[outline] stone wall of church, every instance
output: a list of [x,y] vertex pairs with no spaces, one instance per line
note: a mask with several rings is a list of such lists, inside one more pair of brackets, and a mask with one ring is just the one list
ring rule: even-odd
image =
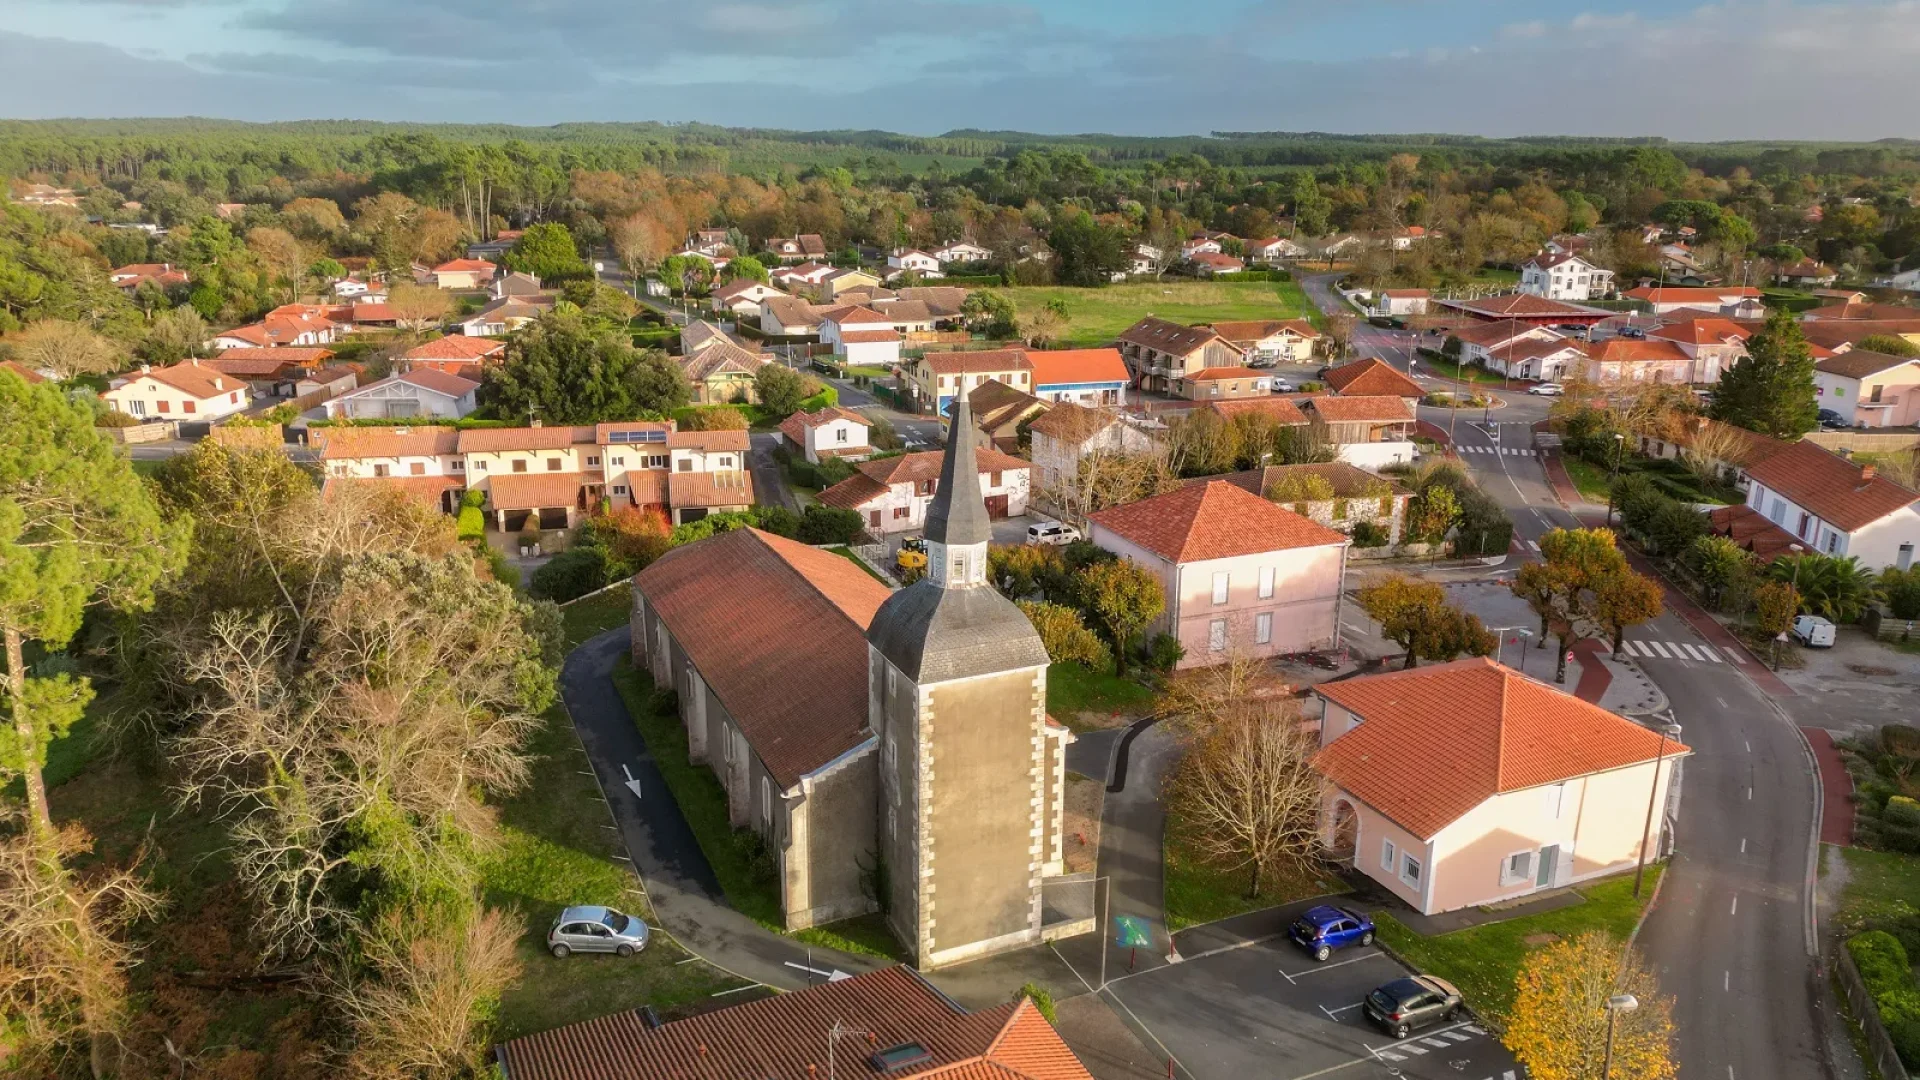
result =
[[877,750],[870,748],[835,767],[811,785],[809,793],[791,803],[791,831],[782,857],[787,928],[799,929],[871,912],[878,906],[870,895],[867,874],[877,853],[875,830],[877,771]]

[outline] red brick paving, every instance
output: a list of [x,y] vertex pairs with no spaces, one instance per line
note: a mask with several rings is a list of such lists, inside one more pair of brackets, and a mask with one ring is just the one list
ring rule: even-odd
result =
[[1850,799],[1852,782],[1828,731],[1820,728],[1802,728],[1817,761],[1823,798],[1821,842],[1845,846],[1852,844],[1854,809]]
[[1612,674],[1598,656],[1608,646],[1598,639],[1583,638],[1569,647],[1581,664],[1580,676],[1574,690],[1575,697],[1597,705],[1612,681]]

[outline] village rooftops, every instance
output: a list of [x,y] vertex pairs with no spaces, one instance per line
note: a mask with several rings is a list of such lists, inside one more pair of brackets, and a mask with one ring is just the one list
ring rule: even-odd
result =
[[1336,784],[1418,838],[1427,840],[1491,797],[1690,753],[1688,747],[1592,704],[1552,689],[1482,656],[1413,670],[1367,676],[1315,686],[1315,692],[1359,718],[1360,723],[1325,746],[1315,760],[1320,771]]
[[1749,478],[1780,494],[1839,529],[1851,532],[1862,528],[1920,500],[1920,494],[1879,475],[1873,466],[1851,462],[1804,440],[1795,442],[1747,468]]
[[1817,360],[1815,366],[1817,371],[1845,378],[1862,379],[1896,368],[1912,364],[1920,364],[1920,360],[1856,348]]
[[1426,393],[1413,379],[1378,358],[1366,358],[1330,369],[1326,374],[1325,381],[1329,388],[1344,396],[1381,395],[1420,398]]
[[1227,341],[1212,328],[1207,326],[1188,326],[1153,317],[1147,317],[1134,324],[1118,337],[1121,342],[1180,356],[1189,355],[1215,340]]
[[1254,320],[1218,321],[1210,324],[1213,331],[1236,346],[1245,346],[1278,334],[1291,334],[1309,340],[1316,339],[1321,335],[1308,319],[1287,319],[1283,320]]
[[1282,550],[1348,543],[1348,538],[1227,481],[1213,480],[1186,485],[1167,493],[1090,514],[1089,520],[1103,529],[1177,564]]
[[[403,360],[473,361],[504,352],[506,345],[504,341],[461,335],[447,335],[424,343],[409,350],[402,355]],[[278,352],[291,350],[274,350]]]
[[920,360],[930,371],[942,375],[985,373],[1009,371],[1031,371],[1034,367],[1024,349],[1001,349],[999,350],[939,352],[926,353]]
[[1032,367],[1035,387],[1091,383],[1124,382],[1129,378],[1124,362],[1117,349],[1109,348],[1069,350],[1030,350],[1025,354]]
[[386,427],[341,426],[314,429],[313,441],[319,445],[322,459],[330,461],[349,459],[418,457],[437,457],[458,454],[462,432],[448,426]]
[[1410,423],[1416,419],[1413,409],[1404,398],[1396,395],[1348,396],[1316,395],[1308,399],[1307,406],[1313,413],[1329,423]]

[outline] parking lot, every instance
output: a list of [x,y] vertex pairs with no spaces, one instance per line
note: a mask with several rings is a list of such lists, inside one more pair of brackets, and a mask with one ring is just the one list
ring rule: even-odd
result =
[[1406,969],[1386,954],[1372,947],[1343,949],[1325,964],[1317,964],[1287,940],[1275,939],[1206,955],[1109,981],[1108,993],[1129,1016],[1195,1080],[1347,1080],[1354,1077],[1410,1077],[1422,1080],[1517,1080],[1525,1074],[1502,1045],[1470,1019],[1442,1023],[1399,1041],[1365,1021],[1359,1004],[1367,992],[1406,973]]

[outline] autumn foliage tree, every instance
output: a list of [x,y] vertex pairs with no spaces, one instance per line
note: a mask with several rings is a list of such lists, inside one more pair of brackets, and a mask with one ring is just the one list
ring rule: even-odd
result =
[[1673,1029],[1671,999],[1660,994],[1652,973],[1618,940],[1601,931],[1590,931],[1529,952],[1516,978],[1516,995],[1503,1040],[1534,1080],[1601,1080],[1608,1038],[1610,996],[1631,993],[1639,1002],[1637,1009],[1612,1012],[1612,1077],[1639,1080],[1669,1080],[1677,1074],[1670,1052]]
[[1382,636],[1406,649],[1405,669],[1414,667],[1417,659],[1448,661],[1461,655],[1484,656],[1494,651],[1499,640],[1476,616],[1448,604],[1443,585],[1417,580],[1403,574],[1388,574],[1359,589],[1356,599],[1363,610],[1381,625]]
[[1075,575],[1074,586],[1089,615],[1105,629],[1114,654],[1116,674],[1125,674],[1127,648],[1134,637],[1164,610],[1164,597],[1159,581],[1143,567],[1127,560],[1117,559],[1092,563],[1081,568]]
[[1658,617],[1663,610],[1663,591],[1657,581],[1627,568],[1616,573],[1604,576],[1593,585],[1595,616],[1611,635],[1611,648],[1616,655],[1622,650],[1624,632],[1629,627],[1642,624]]

